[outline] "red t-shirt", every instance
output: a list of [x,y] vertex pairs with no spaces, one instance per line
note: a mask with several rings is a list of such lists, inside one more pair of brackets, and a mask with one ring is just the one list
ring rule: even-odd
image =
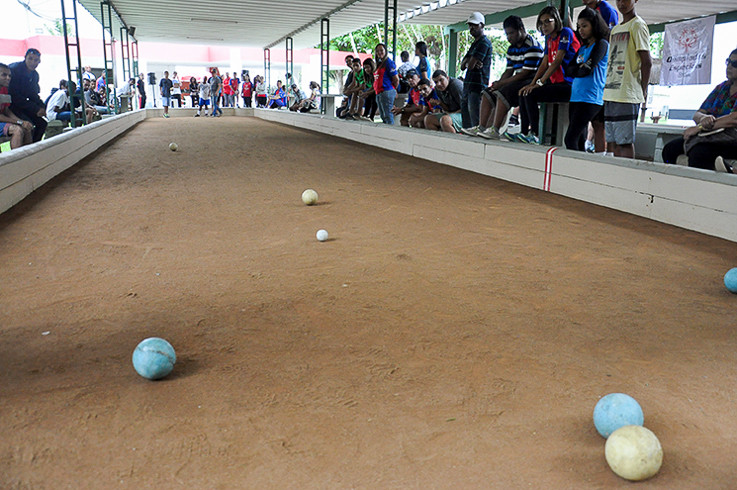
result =
[[230,82],[230,77],[228,77],[223,80],[223,93],[226,95],[231,95],[233,94],[232,89]]
[[252,93],[252,83],[250,82],[243,82],[242,87],[242,96],[245,97],[251,97]]

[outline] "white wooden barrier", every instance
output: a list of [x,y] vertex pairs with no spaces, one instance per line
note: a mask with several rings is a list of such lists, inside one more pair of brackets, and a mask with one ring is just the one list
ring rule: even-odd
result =
[[737,175],[726,174],[674,165],[593,155],[584,153],[517,143],[499,142],[414,129],[393,127],[355,121],[348,122],[318,115],[292,114],[276,111],[255,110],[255,116],[263,119],[336,136],[498,178],[625,212],[737,242]]
[[52,138],[21,148],[0,154],[0,213],[7,210],[54,177],[77,163],[146,118],[146,111],[136,111],[104,119]]

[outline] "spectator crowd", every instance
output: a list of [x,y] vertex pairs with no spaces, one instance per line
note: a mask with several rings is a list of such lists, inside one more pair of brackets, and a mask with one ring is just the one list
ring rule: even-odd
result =
[[[635,13],[637,0],[617,0],[617,11],[605,0],[582,0],[585,6],[573,25],[563,19],[557,7],[547,6],[537,16],[536,27],[545,39],[543,46],[527,32],[521,17],[510,15],[502,24],[509,46],[506,53],[506,69],[497,80],[490,80],[493,47],[484,30],[486,18],[476,11],[466,21],[473,41],[459,64],[464,76],[455,78],[432,66],[425,41],[414,44],[418,65],[412,65],[408,51],[400,53],[401,65],[397,67],[383,43],[376,44],[372,57],[347,56],[344,61],[349,71],[343,87],[344,100],[335,115],[341,119],[373,121],[378,111],[382,123],[394,125],[396,116],[402,126],[529,144],[541,144],[541,104],[568,104],[568,119],[564,142],[566,148],[579,151],[591,150],[604,155],[634,158],[637,121],[641,106],[646,102],[652,64],[647,23]],[[38,50],[29,48],[23,61],[0,67],[0,135],[9,138],[12,149],[42,139],[49,120],[70,121],[74,117],[89,122],[108,112],[109,97],[119,96],[128,103],[137,91],[140,109],[147,104],[146,85],[143,72],[137,80],[132,79],[116,94],[109,94],[104,76],[97,77],[86,66],[79,88],[64,79],[45,101],[40,100],[37,67],[42,56]],[[176,72],[165,72],[158,84],[165,119],[174,103],[182,108],[188,93],[197,116],[221,117],[223,107],[254,107],[309,112],[320,108],[321,86],[311,81],[309,96],[295,83],[285,85],[279,79],[272,93],[260,74],[251,79],[248,72],[220,75],[218,68],[211,68],[201,80],[191,77],[183,83]],[[727,80],[716,87],[694,115],[695,125],[663,149],[663,161],[676,164],[680,155],[686,155],[690,166],[731,172],[737,153],[737,50],[733,50],[726,62]],[[395,104],[398,93],[406,94],[406,104]]]

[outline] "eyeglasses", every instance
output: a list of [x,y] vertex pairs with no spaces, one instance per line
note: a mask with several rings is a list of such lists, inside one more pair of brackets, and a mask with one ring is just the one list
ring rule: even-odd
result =
[[730,64],[733,68],[737,68],[737,60],[731,61],[733,60],[727,59],[726,61],[726,65],[729,66]]

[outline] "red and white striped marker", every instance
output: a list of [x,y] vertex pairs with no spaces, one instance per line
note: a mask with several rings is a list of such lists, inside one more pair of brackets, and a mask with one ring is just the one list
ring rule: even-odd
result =
[[553,154],[559,147],[551,147],[546,151],[545,162],[545,166],[543,188],[544,191],[550,191],[552,172]]

